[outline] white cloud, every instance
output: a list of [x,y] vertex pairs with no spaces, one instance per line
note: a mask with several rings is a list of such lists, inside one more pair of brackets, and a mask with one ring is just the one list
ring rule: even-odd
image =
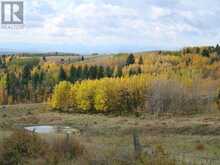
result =
[[0,29],[0,43],[6,42],[9,43],[13,42],[39,44],[44,43],[53,44],[60,43],[67,44],[71,43],[73,45],[82,44],[86,47],[90,47],[91,45],[95,48],[99,48],[103,45],[110,45],[105,48],[111,51],[115,45],[130,48],[134,44],[133,48],[138,47],[156,47],[160,48],[169,47],[180,47],[186,44],[214,43],[218,41],[220,35],[219,30],[219,18],[220,10],[217,6],[220,1],[214,0],[211,4],[200,0],[191,1],[175,0],[141,0],[137,2],[130,2],[123,0],[66,0],[25,0],[25,29],[17,31]]
[[156,6],[152,6],[151,9],[151,15],[153,19],[159,19],[161,17],[166,16],[171,14],[171,9],[168,9]]

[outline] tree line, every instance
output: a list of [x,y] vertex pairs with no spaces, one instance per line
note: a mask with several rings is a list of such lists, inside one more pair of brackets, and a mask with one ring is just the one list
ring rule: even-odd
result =
[[[156,79],[158,75],[168,76],[171,79],[179,79],[189,83],[194,78],[202,78],[202,80],[209,79],[215,80],[219,78],[220,73],[218,68],[219,64],[219,60],[211,57],[210,58],[199,55],[190,54],[188,55],[178,55],[173,54],[167,55],[155,53],[157,54],[135,55],[132,54],[120,56],[120,58],[114,58],[114,60],[118,60],[120,62],[108,63],[108,59],[107,57],[101,62],[94,63],[89,63],[88,59],[78,63],[66,64],[54,63],[49,60],[45,61],[38,58],[19,58],[15,56],[4,56],[0,57],[0,104],[34,103],[46,102],[54,93],[55,86],[61,82],[65,81],[75,85],[86,81],[93,82],[102,81],[102,79],[106,79],[123,84],[124,82],[117,80],[120,79],[130,78],[142,75],[150,76]],[[128,94],[130,87],[128,86],[128,90],[122,91]],[[106,84],[101,86],[107,86]]]
[[134,77],[114,78],[106,78],[99,80],[88,80],[72,84],[70,82],[64,81],[60,82],[55,88],[51,99],[50,104],[53,109],[57,109],[62,111],[71,112],[118,112],[122,113],[131,110],[133,110],[144,105],[144,92],[146,89],[148,84],[147,82],[148,78],[144,76],[132,76]]
[[218,43],[216,46],[199,47],[187,47],[182,50],[182,53],[185,54],[199,54],[205,57],[210,57],[210,55],[215,55],[220,57],[220,47]]
[[55,85],[62,81],[68,81],[74,83],[85,80],[92,80],[99,79],[107,77],[122,77],[126,75],[130,76],[135,75],[142,73],[141,67],[133,68],[127,69],[131,65],[135,63],[135,58],[133,54],[128,56],[127,61],[123,66],[118,66],[92,65],[87,65],[86,63],[81,65],[65,64],[67,65],[59,64],[55,64],[43,62],[36,58],[20,59],[13,56],[4,56],[0,57],[0,104],[32,103],[47,101],[48,97],[51,95]]
[[63,81],[56,85],[52,96],[49,102],[49,104],[52,109],[64,112],[99,113],[113,113],[117,114],[138,113],[143,111],[153,113],[187,113],[192,114],[192,113],[204,111],[211,108],[208,106],[214,103],[214,96],[213,99],[202,98],[205,96],[199,91],[195,92],[194,87],[190,88],[188,87],[182,82],[178,80],[173,80],[168,77],[170,76],[165,77],[162,75],[155,76],[151,75],[135,75],[137,76],[118,78],[106,78],[98,80],[87,80],[73,84],[67,81]]

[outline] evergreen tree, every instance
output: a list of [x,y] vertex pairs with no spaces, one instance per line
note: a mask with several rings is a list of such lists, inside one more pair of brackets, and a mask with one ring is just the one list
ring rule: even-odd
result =
[[131,68],[130,68],[128,72],[129,76],[131,76],[135,74],[136,74],[134,70]]
[[67,77],[65,72],[62,66],[61,66],[59,71],[58,78],[59,81],[62,81],[66,80]]
[[15,73],[14,72],[10,72],[7,77],[8,77],[7,80],[8,78],[7,82],[8,80],[8,86],[7,84],[8,88],[8,94],[15,97],[16,95],[16,91],[18,91],[19,87],[19,81],[16,77]]
[[89,69],[89,79],[96,79],[97,77],[97,72],[98,74],[97,70],[98,72],[97,66],[91,66]]
[[88,79],[89,75],[89,70],[87,65],[85,65],[82,70],[82,79]]
[[97,79],[103,78],[104,76],[104,67],[103,66],[99,66],[98,68]]
[[89,66],[88,71],[88,79],[92,79],[93,75],[93,66]]
[[29,80],[31,79],[31,69],[29,65],[24,65],[23,69],[22,70],[21,78],[21,82],[23,85],[27,85]]
[[141,74],[142,72],[142,71],[141,67],[138,67],[137,74]]
[[113,75],[113,70],[108,66],[105,70],[105,76],[108,77],[112,77]]
[[135,63],[135,58],[133,54],[130,54],[127,59],[126,65],[130,65]]
[[94,74],[96,80],[98,77],[98,66],[96,64],[94,67]]
[[81,80],[82,78],[82,66],[79,66],[76,71],[76,80]]
[[140,56],[139,59],[138,63],[139,65],[143,65],[144,63],[142,56]]
[[202,56],[207,57],[209,57],[209,53],[208,49],[204,49],[202,52]]
[[77,70],[73,65],[72,65],[70,69],[69,77],[69,81],[73,83],[77,80],[77,74],[76,76]]
[[6,70],[6,85],[7,93],[9,93],[10,84],[9,75],[9,74]]
[[208,47],[209,54],[216,52],[215,51],[215,47],[211,46]]
[[1,57],[0,58],[0,68],[4,67],[3,66],[3,63]]
[[220,47],[218,43],[215,49],[216,52],[219,57],[220,55]]
[[41,70],[39,74],[39,82],[42,83],[44,79],[45,75],[44,71]]
[[32,76],[31,80],[32,78],[32,85],[34,89],[36,89],[40,79],[40,76],[36,71]]

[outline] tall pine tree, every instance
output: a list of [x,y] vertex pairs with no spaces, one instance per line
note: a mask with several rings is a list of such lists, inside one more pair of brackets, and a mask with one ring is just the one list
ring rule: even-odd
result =
[[202,52],[202,56],[207,57],[211,56],[210,55],[209,50],[208,49],[204,49]]
[[130,65],[135,63],[135,58],[133,54],[130,54],[127,59],[126,65]]
[[89,79],[96,79],[97,77],[97,72],[98,74],[97,70],[98,72],[97,66],[90,66],[89,71]]
[[108,77],[112,77],[113,75],[113,69],[108,66],[105,70],[105,76]]
[[81,80],[82,78],[82,66],[79,66],[76,71],[76,78],[77,80]]
[[31,79],[31,69],[30,65],[24,65],[23,69],[22,70],[21,78],[21,82],[23,85],[27,85],[29,80]]
[[77,80],[76,73],[77,72],[76,68],[72,65],[70,69],[69,77],[69,81],[73,83]]
[[215,49],[216,52],[219,57],[220,55],[220,47],[218,43]]
[[143,65],[144,63],[142,56],[140,56],[139,59],[138,63],[139,65]]
[[62,66],[61,66],[59,70],[58,79],[60,81],[62,81],[66,80],[67,77],[65,72]]
[[104,77],[104,67],[103,66],[99,66],[98,69],[97,78],[99,79]]
[[88,79],[89,75],[89,69],[87,65],[85,65],[82,70],[82,79]]

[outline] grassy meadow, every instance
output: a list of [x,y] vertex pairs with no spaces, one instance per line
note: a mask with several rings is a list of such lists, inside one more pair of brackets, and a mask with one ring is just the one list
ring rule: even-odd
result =
[[[15,129],[19,129],[23,126],[28,125],[66,125],[71,126],[80,130],[80,136],[73,136],[83,144],[89,153],[89,160],[82,163],[89,164],[94,160],[98,164],[102,164],[103,162],[111,164],[113,160],[118,160],[118,164],[127,164],[131,161],[134,154],[133,135],[134,130],[138,131],[140,142],[143,148],[144,149],[161,147],[166,152],[176,159],[186,161],[198,163],[202,163],[210,161],[213,164],[219,164],[218,157],[220,153],[220,133],[219,135],[220,126],[219,122],[220,118],[219,112],[213,112],[210,114],[193,115],[189,116],[178,116],[174,117],[169,115],[161,116],[157,116],[146,114],[142,114],[139,118],[133,115],[123,116],[106,115],[98,114],[94,115],[86,114],[68,114],[49,111],[46,105],[42,104],[32,104],[28,105],[5,106],[6,112],[0,112],[0,126],[1,128],[0,141],[9,137]],[[66,135],[48,134],[42,134],[41,137],[47,141],[51,141],[51,139],[64,136]],[[77,158],[66,163],[81,164],[84,156]],[[37,164],[38,161],[32,162]]]

